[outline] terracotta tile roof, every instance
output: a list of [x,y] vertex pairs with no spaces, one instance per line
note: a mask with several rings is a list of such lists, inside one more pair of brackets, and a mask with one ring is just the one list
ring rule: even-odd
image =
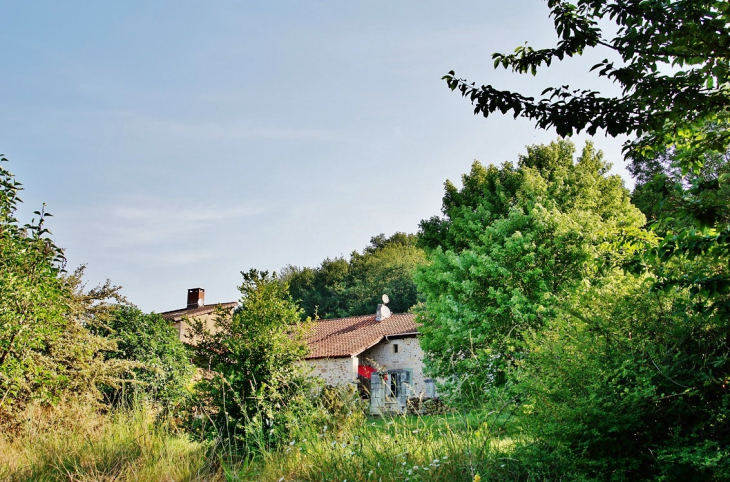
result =
[[226,308],[233,308],[238,306],[238,302],[228,302],[226,303],[220,303],[202,306],[188,309],[188,308],[169,311],[160,313],[160,314],[164,319],[176,322],[180,320],[183,316],[187,316],[191,317],[209,314],[214,312],[217,307]]
[[401,334],[418,332],[414,314],[394,314],[381,322],[375,321],[375,315],[371,315],[334,319],[325,319],[316,321],[313,332],[307,340],[311,350],[306,359],[345,357],[356,355],[376,344],[387,335]]

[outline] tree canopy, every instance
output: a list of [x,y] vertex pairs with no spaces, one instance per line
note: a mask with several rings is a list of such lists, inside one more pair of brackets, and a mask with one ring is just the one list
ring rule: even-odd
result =
[[[728,473],[728,427],[730,347],[727,336],[730,313],[730,179],[728,171],[730,72],[730,8],[727,2],[684,0],[547,0],[560,42],[553,48],[518,47],[513,54],[494,54],[495,68],[502,66],[518,73],[533,73],[555,61],[582,54],[589,48],[605,48],[620,60],[600,62],[591,69],[622,87],[618,96],[564,86],[546,88],[540,100],[459,79],[453,71],[444,77],[450,87],[472,100],[475,114],[489,116],[498,111],[533,120],[540,129],[554,128],[563,136],[582,131],[630,136],[623,148],[638,185],[632,197],[650,220],[650,232],[638,229],[609,232],[586,261],[582,280],[563,290],[541,328],[522,331],[522,357],[515,357],[515,394],[534,443],[522,448],[539,458],[532,463],[561,464],[566,472],[589,479],[724,480]],[[506,305],[512,307],[519,298],[512,297]],[[576,225],[575,234],[588,233]]]
[[116,349],[115,341],[95,334],[88,328],[105,322],[110,308],[118,300],[118,289],[108,283],[86,291],[81,281],[83,267],[71,274],[64,272],[65,260],[62,249],[56,246],[49,237],[45,222],[50,215],[43,209],[36,212],[38,218],[23,226],[14,215],[20,201],[18,195],[22,186],[10,172],[0,165],[0,421],[14,418],[28,402],[37,401],[43,404],[52,404],[63,398],[82,398],[94,401],[100,398],[99,384],[115,385],[129,373],[130,364],[122,362],[106,362],[101,353]]
[[589,48],[605,49],[620,59],[616,62],[606,59],[592,67],[599,77],[608,78],[621,87],[621,95],[613,97],[586,89],[573,89],[569,86],[547,87],[539,100],[514,92],[500,90],[490,85],[479,86],[460,78],[452,71],[444,77],[451,89],[458,90],[472,101],[475,113],[486,117],[498,111],[533,120],[542,129],[555,128],[559,136],[584,131],[592,135],[601,130],[612,136],[637,135],[625,144],[626,153],[633,158],[652,158],[667,145],[679,148],[681,163],[685,169],[699,167],[706,152],[726,153],[730,142],[728,127],[728,108],[730,104],[730,11],[727,2],[714,0],[579,0],[575,2],[547,0],[559,40],[556,46],[540,49],[520,45],[512,54],[493,53],[494,67],[501,66],[522,74],[529,72],[535,75],[539,68],[550,66],[553,61],[581,55]]
[[208,331],[202,321],[190,320],[197,343],[195,349],[197,360],[210,371],[198,384],[198,391],[203,398],[203,406],[209,411],[205,416],[214,423],[209,428],[213,437],[226,437],[232,442],[245,446],[253,441],[264,441],[265,447],[286,441],[296,426],[296,419],[311,406],[312,390],[316,383],[308,374],[302,362],[309,349],[306,342],[307,324],[300,319],[301,310],[290,299],[286,284],[277,279],[276,275],[265,271],[251,270],[242,273],[243,281],[239,288],[241,293],[240,305],[233,314],[223,311],[217,314],[214,331]]
[[619,233],[638,229],[646,219],[631,203],[620,177],[607,175],[609,166],[589,142],[575,162],[573,145],[563,139],[546,146],[531,146],[516,167],[508,163],[499,168],[475,163],[470,173],[464,176],[461,191],[448,181],[444,198],[444,218],[432,218],[421,224],[423,239],[437,246],[430,252],[430,263],[419,270],[416,280],[425,298],[425,310],[420,316],[423,348],[430,368],[436,375],[460,384],[462,390],[469,390],[476,402],[489,386],[504,380],[504,371],[519,355],[518,345],[526,331],[540,327],[553,316],[556,303],[567,289],[596,275],[593,259],[604,255],[603,246]]
[[299,303],[303,310],[303,316],[329,318],[370,314],[374,313],[382,295],[387,294],[391,301],[389,306],[393,312],[406,312],[417,303],[418,297],[413,275],[416,267],[425,262],[425,255],[422,249],[417,246],[417,239],[415,235],[396,232],[390,238],[382,234],[371,238],[370,243],[361,253],[353,250],[349,260],[342,258],[326,259],[316,268],[288,266],[282,270],[281,279],[288,283],[291,297]]

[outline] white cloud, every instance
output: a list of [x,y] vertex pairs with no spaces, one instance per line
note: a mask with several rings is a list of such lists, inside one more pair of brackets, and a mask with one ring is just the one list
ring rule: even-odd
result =
[[222,235],[231,223],[244,224],[245,218],[263,213],[263,208],[249,204],[230,206],[176,202],[153,196],[130,196],[110,205],[100,205],[74,210],[66,216],[61,212],[58,217],[66,217],[65,223],[74,227],[72,235],[84,237],[84,243],[100,256],[113,256],[126,264],[145,266],[174,266],[191,264],[224,256],[226,251],[221,249]]

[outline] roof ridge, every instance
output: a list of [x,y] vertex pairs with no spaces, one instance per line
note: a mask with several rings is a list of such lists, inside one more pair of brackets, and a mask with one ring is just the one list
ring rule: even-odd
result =
[[178,314],[184,314],[188,312],[196,312],[196,310],[207,309],[214,309],[219,306],[224,308],[239,304],[236,300],[231,302],[223,302],[210,304],[206,304],[201,306],[197,306],[189,308],[183,308],[157,313],[163,317],[166,316],[170,316]]
[[376,321],[375,314],[338,318],[320,319],[315,322],[313,332],[306,338],[311,350],[305,358],[330,358],[354,356],[373,346],[379,342],[386,336],[418,332],[414,313],[397,313],[381,321]]

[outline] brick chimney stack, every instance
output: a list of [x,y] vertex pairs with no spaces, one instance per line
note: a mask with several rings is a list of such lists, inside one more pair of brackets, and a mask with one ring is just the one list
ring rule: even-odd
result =
[[187,300],[187,309],[190,309],[199,307],[204,306],[204,296],[205,290],[201,288],[194,288],[188,289]]

